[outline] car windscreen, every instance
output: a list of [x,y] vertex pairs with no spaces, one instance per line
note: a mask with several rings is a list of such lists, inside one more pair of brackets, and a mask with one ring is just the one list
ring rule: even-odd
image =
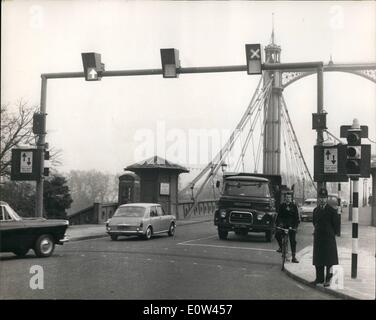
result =
[[305,200],[304,205],[311,206],[315,206],[317,202],[315,201],[306,201]]
[[270,197],[270,192],[268,184],[263,182],[245,182],[229,181],[225,183],[224,191],[224,195],[233,196],[238,196],[263,197]]
[[124,207],[119,207],[116,211],[114,215],[116,217],[143,217],[145,213],[145,209],[144,207],[136,206],[128,206]]

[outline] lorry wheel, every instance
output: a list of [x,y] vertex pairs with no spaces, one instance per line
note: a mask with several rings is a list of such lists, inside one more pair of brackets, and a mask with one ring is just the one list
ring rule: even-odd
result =
[[226,240],[228,235],[228,231],[222,230],[218,228],[218,235],[220,239],[225,240]]
[[273,234],[271,230],[269,230],[265,232],[265,237],[267,242],[271,242],[273,237]]
[[35,244],[34,250],[36,255],[39,257],[47,257],[51,256],[54,250],[55,246],[55,244],[53,238],[49,235],[44,234],[46,235],[41,235],[37,240]]

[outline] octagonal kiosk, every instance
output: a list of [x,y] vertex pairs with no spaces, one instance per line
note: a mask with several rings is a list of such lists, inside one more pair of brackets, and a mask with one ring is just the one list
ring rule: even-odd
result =
[[161,204],[166,213],[173,214],[179,219],[178,212],[178,176],[182,173],[188,173],[189,170],[179,165],[157,156],[155,156],[126,167],[125,170],[134,172],[140,179],[140,202],[155,203]]

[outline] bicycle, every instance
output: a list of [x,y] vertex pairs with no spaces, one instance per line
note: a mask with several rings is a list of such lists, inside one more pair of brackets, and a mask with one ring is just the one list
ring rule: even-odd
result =
[[288,248],[288,239],[289,239],[288,235],[290,230],[296,231],[296,229],[290,228],[275,227],[277,228],[275,229],[279,229],[283,231],[282,238],[282,249],[281,247],[282,253],[282,265],[281,269],[283,272],[284,268],[284,265],[287,258]]

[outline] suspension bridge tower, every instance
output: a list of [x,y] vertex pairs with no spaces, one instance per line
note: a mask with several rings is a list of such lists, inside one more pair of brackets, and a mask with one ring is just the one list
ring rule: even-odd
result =
[[[264,106],[264,114],[265,124],[263,142],[263,174],[280,174],[281,136],[281,108],[282,84],[282,78],[281,80],[282,73],[279,71],[264,71],[263,75],[264,87],[272,80],[272,91],[270,99],[266,99]],[[273,28],[271,38],[271,43],[265,47],[265,63],[280,63],[280,59],[281,47],[275,44],[274,29],[274,25]]]

